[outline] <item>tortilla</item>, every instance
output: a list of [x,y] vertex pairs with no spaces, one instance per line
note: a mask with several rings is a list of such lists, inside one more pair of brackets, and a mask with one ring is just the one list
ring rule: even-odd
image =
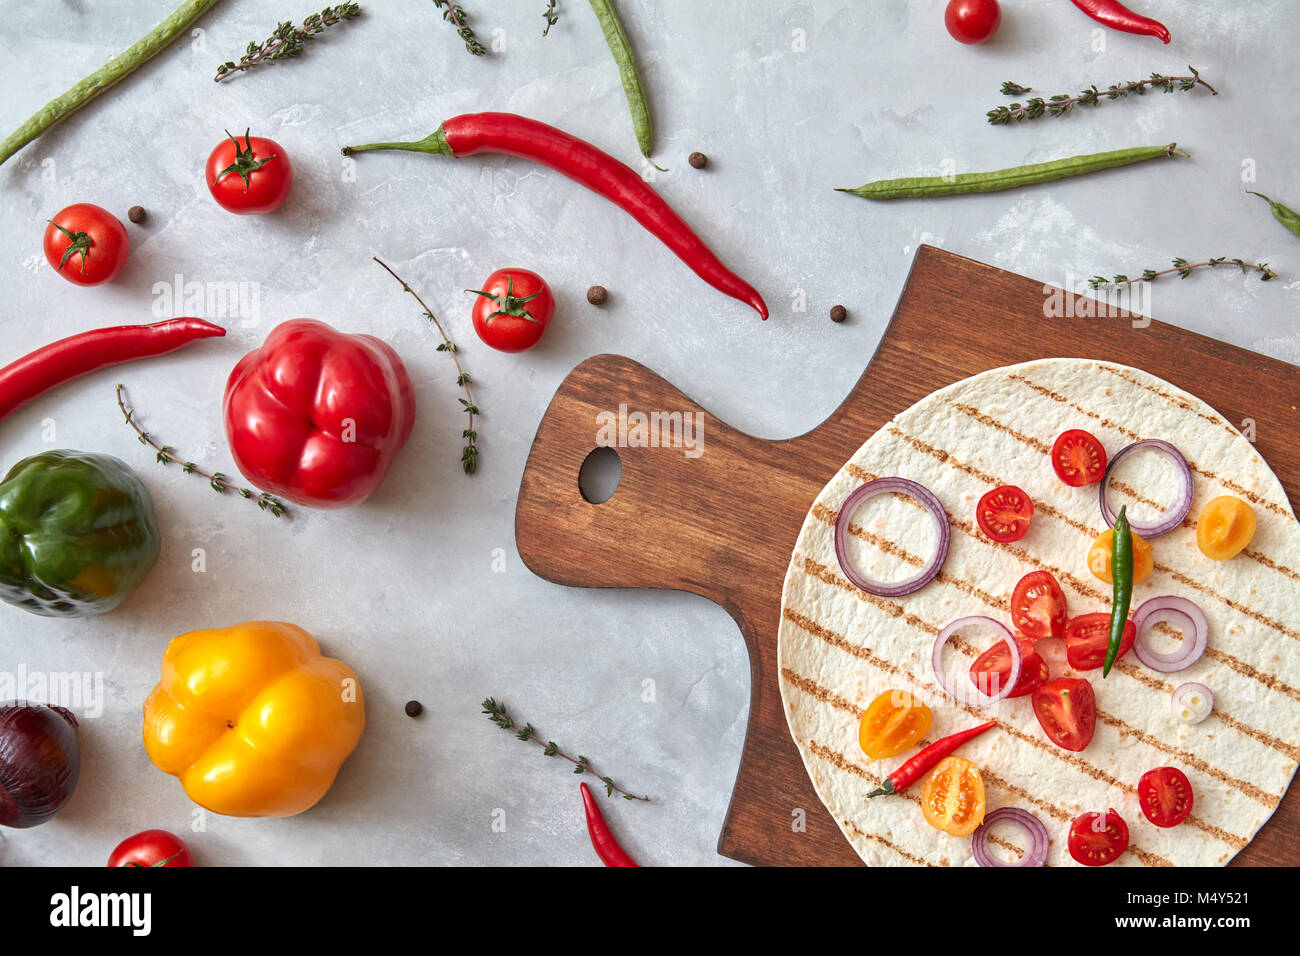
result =
[[[901,795],[866,798],[910,753],[872,763],[858,746],[858,723],[865,705],[886,689],[908,689],[932,708],[933,725],[923,744],[995,717],[1000,725],[957,751],[982,769],[989,810],[1009,804],[1030,811],[1044,823],[1051,839],[1048,865],[1074,865],[1065,841],[1072,818],[1087,810],[1117,809],[1130,827],[1130,846],[1114,865],[1222,865],[1243,848],[1278,806],[1300,759],[1300,527],[1280,483],[1248,440],[1211,407],[1164,381],[1134,368],[1077,359],[1049,359],[989,371],[951,385],[916,403],[871,437],[820,493],[803,525],[785,579],[778,642],[779,681],[788,724],[817,792],[861,858],[870,865],[974,865],[969,837],[952,837],[926,824],[918,804],[921,781]],[[1195,502],[1184,526],[1152,541],[1156,570],[1134,590],[1133,609],[1154,595],[1179,594],[1205,610],[1210,626],[1208,650],[1193,666],[1172,675],[1150,671],[1129,652],[1103,682],[1100,669],[1083,673],[1097,692],[1098,721],[1094,738],[1083,752],[1069,753],[1050,742],[1039,726],[1028,696],[983,707],[959,704],[939,687],[930,660],[937,631],[959,616],[984,615],[1009,624],[1008,598],[1019,577],[1040,568],[1052,571],[1066,594],[1070,615],[1110,610],[1111,589],[1088,572],[1085,557],[1092,539],[1106,528],[1098,507],[1098,485],[1071,489],[1056,477],[1047,457],[1054,438],[1070,427],[1088,430],[1112,455],[1139,438],[1173,442],[1193,469]],[[950,517],[952,542],[942,573],[921,591],[893,600],[868,595],[847,582],[835,558],[834,525],[840,504],[862,483],[881,476],[909,477],[934,492]],[[911,499],[883,494],[855,512],[854,561],[873,578],[899,581],[914,574],[933,552],[933,524]],[[1227,562],[1211,562],[1197,548],[1194,522],[1203,503],[1223,493],[1248,500],[1257,515],[1256,535],[1243,553]],[[1173,466],[1156,453],[1140,452],[1121,462],[1111,487],[1132,518],[1152,517],[1173,500]],[[1023,487],[1037,505],[1029,534],[1014,545],[994,544],[974,524],[975,505],[983,493],[1002,483]],[[1145,820],[1135,792],[1142,773],[1167,764],[1180,768],[1191,780],[1195,804],[1188,820],[1163,830]],[[1188,680],[1204,683],[1215,693],[1214,713],[1198,725],[1183,725],[1171,714],[1170,692]],[[944,670],[963,677],[973,658],[996,640],[991,634],[948,643]],[[1174,635],[1154,636],[1157,651],[1174,647]],[[1023,840],[994,828],[1002,842],[1023,849]]]

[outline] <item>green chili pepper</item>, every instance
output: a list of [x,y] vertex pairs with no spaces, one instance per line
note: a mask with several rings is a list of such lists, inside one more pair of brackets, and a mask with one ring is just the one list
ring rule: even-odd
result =
[[1122,506],[1116,519],[1113,531],[1111,566],[1113,585],[1113,602],[1108,645],[1103,667],[1103,678],[1107,676],[1118,656],[1128,618],[1133,586],[1134,566],[1132,536],[1126,513],[1126,506]]
[[176,10],[133,45],[41,108],[0,144],[0,164],[51,127],[121,80],[163,50],[194,20],[215,4],[218,0],[186,0]]
[[648,105],[637,68],[635,58],[625,30],[610,0],[590,0],[590,4],[599,21],[618,68],[633,121],[635,133],[640,150],[646,158],[650,157],[653,144],[653,125]]
[[1090,154],[983,173],[971,173],[931,177],[917,177],[875,181],[853,189],[841,188],[837,190],[876,200],[928,197],[997,191],[1046,182],[1164,157],[1189,156],[1172,143],[1165,146],[1140,147]]
[[1295,235],[1300,236],[1300,214],[1286,206],[1274,201],[1264,194],[1247,189],[1247,193],[1264,199],[1270,206],[1273,215],[1281,224]]

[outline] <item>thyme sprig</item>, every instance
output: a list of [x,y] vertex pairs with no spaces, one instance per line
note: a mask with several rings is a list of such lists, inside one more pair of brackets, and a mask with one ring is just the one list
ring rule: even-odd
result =
[[1088,283],[1091,288],[1096,289],[1131,285],[1140,282],[1150,282],[1164,276],[1176,273],[1183,279],[1189,278],[1193,270],[1205,268],[1212,269],[1225,264],[1239,268],[1244,275],[1253,271],[1259,273],[1261,281],[1267,281],[1279,277],[1277,273],[1270,268],[1267,263],[1253,263],[1237,258],[1218,257],[1195,263],[1191,263],[1182,258],[1173,258],[1171,268],[1160,270],[1146,269],[1139,275],[1131,277],[1123,274],[1119,274],[1109,278],[1100,275],[1092,277]]
[[413,296],[424,311],[424,316],[434,324],[443,340],[436,348],[437,351],[450,353],[457,371],[456,383],[465,391],[465,397],[459,399],[462,409],[468,414],[468,424],[461,434],[466,443],[463,449],[461,461],[465,474],[472,474],[476,471],[478,453],[477,432],[474,426],[475,416],[481,413],[474,400],[471,388],[472,378],[463,368],[458,357],[458,349],[448,336],[441,324],[432,311],[412,288],[385,263],[376,257],[372,257],[375,261],[399,282],[404,290]]
[[[1115,100],[1132,94],[1143,95],[1150,89],[1159,89],[1166,93],[1191,91],[1198,85],[1206,87],[1215,96],[1218,91],[1202,78],[1197,70],[1189,65],[1190,76],[1168,76],[1153,72],[1149,79],[1112,85],[1104,91],[1093,85],[1083,90],[1077,95],[1057,94],[1047,98],[1033,96],[1023,104],[1013,103],[1008,106],[999,106],[986,112],[990,125],[1002,125],[1049,116],[1062,116],[1072,111],[1075,106],[1099,106],[1103,100]],[[1004,95],[1019,96],[1031,91],[1031,87],[1021,86],[1011,81],[1005,81],[1000,89]]]
[[562,751],[554,741],[543,740],[532,725],[527,723],[519,727],[509,713],[505,704],[490,697],[482,702],[482,713],[500,728],[513,732],[515,737],[521,740],[534,742],[543,748],[543,755],[549,757],[559,757],[575,764],[574,774],[593,774],[604,784],[607,795],[612,797],[616,791],[626,800],[635,800],[645,802],[652,802],[649,796],[632,794],[619,786],[609,777],[600,775],[592,766],[589,758],[580,755],[575,758]]
[[173,446],[160,444],[135,421],[135,410],[127,407],[124,385],[116,384],[117,402],[126,422],[136,433],[139,441],[155,450],[157,462],[164,465],[171,463],[179,464],[184,474],[195,474],[207,479],[210,487],[218,493],[234,492],[244,499],[252,500],[263,510],[278,518],[288,514],[288,507],[272,495],[233,484],[224,473],[202,471],[194,462],[186,460],[176,455]]
[[542,34],[543,38],[547,36],[550,28],[558,22],[559,16],[556,10],[557,0],[549,0],[546,10],[544,11],[543,16],[546,22],[546,26]]
[[358,17],[363,12],[359,3],[350,2],[326,7],[319,13],[314,13],[305,18],[301,28],[295,28],[292,21],[281,22],[263,43],[250,42],[238,64],[233,61],[227,61],[218,67],[214,82],[226,80],[240,72],[254,68],[264,63],[301,56],[307,41],[314,38],[335,24]]
[[444,20],[450,23],[456,28],[458,36],[463,40],[467,51],[473,56],[482,56],[486,54],[486,48],[477,38],[473,30],[468,24],[469,17],[460,5],[449,0],[433,0],[434,5],[443,11],[442,16]]

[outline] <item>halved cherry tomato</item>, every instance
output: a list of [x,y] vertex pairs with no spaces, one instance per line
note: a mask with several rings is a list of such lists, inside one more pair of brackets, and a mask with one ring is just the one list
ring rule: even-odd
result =
[[981,530],[994,542],[1005,543],[1019,540],[1027,534],[1034,509],[1033,503],[1027,493],[1015,486],[1004,485],[983,494],[977,505],[977,521]]
[[[1087,556],[1087,564],[1093,575],[1107,584],[1113,584],[1111,565],[1114,533],[1112,529],[1103,532],[1093,542]],[[1137,534],[1131,532],[1133,551],[1133,585],[1139,584],[1149,576],[1153,569],[1153,555],[1150,545]]]
[[1113,862],[1124,852],[1129,842],[1129,831],[1123,818],[1111,808],[1103,815],[1097,811],[1088,811],[1073,820],[1068,837],[1068,847],[1073,860],[1085,866],[1101,866]]
[[1073,429],[1061,433],[1054,442],[1051,452],[1052,463],[1057,476],[1069,486],[1079,487],[1096,483],[1104,476],[1107,463],[1107,456],[1103,445],[1091,434],[1083,430]]
[[[985,651],[973,662],[969,672],[970,678],[977,688],[987,696],[995,696],[1004,685],[1011,671],[1011,655],[1004,639],[999,641]],[[1047,664],[1035,650],[1033,642],[1018,634],[1017,641],[1021,654],[1022,663],[1020,675],[1012,692],[1007,697],[1012,698],[1026,696],[1051,677]]]
[[1096,723],[1096,710],[1095,697],[1091,684],[1086,680],[1079,678],[1058,678],[1042,685],[1033,692],[1032,703],[1035,714],[1042,728],[1051,741],[1063,749],[1075,752],[1084,750],[1092,739]]
[[1203,554],[1215,561],[1229,560],[1245,548],[1252,538],[1256,529],[1256,519],[1253,509],[1244,501],[1233,496],[1220,496],[1213,499],[1204,506],[1197,520],[1197,544]]
[[926,779],[920,799],[924,817],[931,826],[955,836],[965,836],[974,832],[983,821],[986,807],[984,788],[980,772],[973,762],[960,757],[950,756],[940,762]]
[[[1110,613],[1090,613],[1076,616],[1069,621],[1064,636],[1067,658],[1070,667],[1078,671],[1092,670],[1103,666],[1109,641]],[[1133,645],[1136,635],[1136,627],[1132,619],[1125,622],[1117,660],[1124,657]]]
[[1139,802],[1143,813],[1150,822],[1160,827],[1173,827],[1187,818],[1193,808],[1193,795],[1190,782],[1183,772],[1173,767],[1160,767],[1147,772],[1140,779],[1138,789]]
[[905,691],[887,690],[873,700],[864,713],[860,723],[859,738],[861,749],[873,761],[895,756],[914,746],[931,728],[932,716],[929,707]]
[[1014,588],[1010,606],[1012,623],[1019,632],[1034,641],[1040,638],[1062,636],[1067,622],[1067,608],[1065,596],[1059,584],[1050,572],[1040,570],[1025,575]]

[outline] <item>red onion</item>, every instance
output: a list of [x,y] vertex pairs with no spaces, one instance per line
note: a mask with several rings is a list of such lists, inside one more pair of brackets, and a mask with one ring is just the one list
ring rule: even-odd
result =
[[1179,494],[1171,508],[1162,516],[1154,521],[1145,523],[1129,518],[1130,530],[1147,540],[1163,535],[1180,526],[1190,511],[1193,500],[1193,481],[1191,471],[1184,457],[1175,446],[1165,441],[1149,439],[1132,443],[1113,456],[1107,466],[1099,487],[1099,503],[1102,516],[1109,527],[1113,528],[1118,513],[1110,501],[1108,492],[1110,479],[1117,465],[1131,453],[1144,449],[1159,451],[1172,460],[1179,470]]
[[[1042,867],[1046,861],[1050,842],[1046,828],[1036,816],[1020,808],[1004,806],[990,812],[972,836],[972,851],[977,864],[982,867]],[[991,827],[999,823],[1009,823],[1021,828],[1027,839],[1028,845],[1023,856],[1016,863],[1000,862],[989,853],[988,844]]]
[[[997,620],[982,616],[970,616],[955,620],[940,631],[932,650],[932,666],[938,683],[952,697],[962,703],[971,703],[978,706],[986,706],[1008,697],[1018,682],[1022,668],[1022,657],[1018,643],[1007,628]],[[942,665],[942,652],[949,639],[959,630],[973,624],[978,624],[995,628],[1002,635],[1001,639],[1009,646],[1012,661],[1010,673],[1001,689],[994,696],[988,696],[968,682],[959,682],[960,693],[950,685],[946,679]]]
[[[1134,653],[1145,666],[1157,672],[1170,673],[1181,671],[1195,663],[1205,651],[1208,640],[1208,621],[1203,611],[1191,601],[1181,597],[1169,595],[1150,598],[1139,606],[1134,616],[1136,635],[1133,646]],[[1169,621],[1183,632],[1184,640],[1176,652],[1168,654],[1156,652],[1149,645],[1149,626],[1162,621]]]
[[18,828],[34,827],[47,821],[57,814],[67,802],[76,786],[80,765],[76,718],[68,709],[37,704],[11,703],[0,704],[0,825]]
[[[836,522],[834,535],[836,555],[840,568],[850,582],[865,592],[882,597],[900,597],[920,590],[938,574],[947,557],[950,540],[949,516],[934,494],[916,482],[896,476],[869,481],[852,492],[841,507]],[[848,552],[849,526],[852,514],[862,502],[884,493],[899,493],[912,498],[921,504],[930,515],[934,523],[937,541],[934,556],[917,575],[897,583],[884,583],[866,577],[853,565]]]
[[1196,724],[1207,718],[1213,709],[1214,701],[1213,692],[1206,685],[1195,682],[1187,682],[1178,686],[1171,696],[1171,709],[1176,718],[1185,723]]

